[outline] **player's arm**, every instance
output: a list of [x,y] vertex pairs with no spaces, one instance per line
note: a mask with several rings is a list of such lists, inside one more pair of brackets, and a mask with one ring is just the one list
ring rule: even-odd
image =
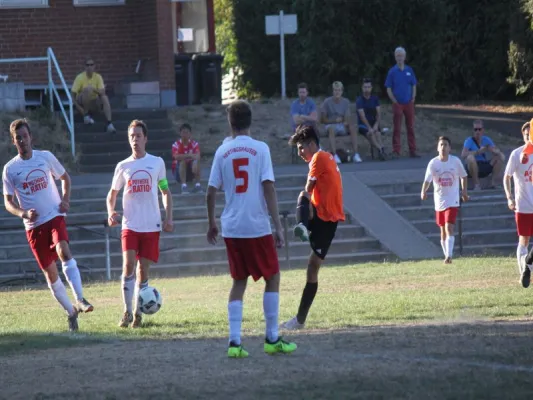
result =
[[432,163],[430,162],[427,167],[425,176],[421,191],[421,198],[422,200],[426,200],[427,196],[427,192],[431,184],[432,178]]
[[170,191],[168,181],[166,178],[166,171],[164,162],[161,158],[162,165],[159,177],[158,187],[161,192],[162,196],[162,201],[165,212],[165,217],[164,230],[168,232],[168,231],[172,231],[173,219],[173,202],[172,195]]
[[218,235],[218,228],[216,222],[215,208],[216,204],[216,197],[218,190],[224,186],[222,171],[221,160],[219,151],[220,147],[215,154],[210,173],[206,196],[206,202],[208,218],[208,226],[207,239],[210,244],[216,244],[216,239]]
[[275,229],[278,233],[281,233],[282,229],[281,221],[280,221],[278,205],[277,194],[275,189],[274,182],[269,180],[267,180],[262,182],[264,194],[264,196],[267,206],[270,215],[273,220]]
[[216,202],[216,198],[218,190],[216,187],[212,186],[208,186],[207,190],[206,199],[208,219],[209,226],[216,225],[216,217],[215,212]]
[[504,172],[504,177],[503,181],[504,189],[508,203],[508,207],[515,212],[515,203],[514,196],[511,185],[511,181],[514,173],[517,167],[516,157],[515,153],[512,153],[509,159]]
[[110,217],[115,214],[116,214],[115,209],[116,205],[116,201],[119,191],[117,190],[111,189],[108,193],[107,197],[106,198],[106,203],[108,215]]
[[316,184],[316,179],[312,178],[313,177],[308,177],[308,179],[305,186],[305,190],[306,192],[311,194]]
[[358,109],[357,111],[361,120],[366,126],[369,132],[371,132],[373,128],[368,121],[365,114],[364,109]]
[[13,195],[8,194],[4,194],[4,204],[7,211],[11,214],[17,217],[22,218],[26,218],[25,211],[21,208],[15,203]]

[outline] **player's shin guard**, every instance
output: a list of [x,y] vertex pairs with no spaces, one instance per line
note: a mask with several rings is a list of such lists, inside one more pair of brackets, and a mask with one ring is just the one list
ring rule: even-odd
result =
[[243,310],[243,302],[240,300],[236,300],[228,302],[228,311],[229,333],[229,343],[236,345],[241,345],[241,330]]
[[131,314],[133,310],[132,309],[133,305],[132,305],[135,288],[135,275],[133,272],[130,276],[126,276],[122,275],[122,293],[123,301],[125,306],[125,310]]
[[300,305],[298,310],[297,319],[298,323],[303,324],[305,323],[307,316],[316,295],[318,287],[318,283],[313,283],[307,282],[302,294]]
[[279,292],[265,292],[263,299],[263,306],[264,314],[266,325],[266,337],[268,341],[272,342],[276,342],[279,336],[278,329],[279,302]]
[[452,258],[453,257],[453,253],[455,238],[454,236],[448,236],[446,239],[446,254],[448,258]]
[[71,257],[71,259],[67,261],[62,263],[62,269],[67,281],[68,281],[70,287],[74,294],[77,301],[81,301],[83,299],[83,295],[82,282],[79,270],[75,259]]
[[74,314],[74,308],[72,303],[69,298],[64,285],[59,276],[55,283],[49,284],[49,287],[51,291],[53,296],[60,304],[65,310],[70,317]]
[[139,294],[142,289],[148,286],[148,280],[144,280],[146,281],[139,282],[135,285],[134,296],[134,313],[135,315],[139,315],[141,314],[139,300]]
[[522,271],[522,269],[521,260],[523,256],[527,255],[528,251],[527,247],[522,245],[519,243],[517,247],[516,253],[518,269],[520,274]]
[[446,247],[446,241],[441,239],[440,244],[441,242],[441,246],[445,257],[446,258],[448,257]]
[[305,226],[308,227],[309,218],[310,210],[310,203],[308,198],[304,196],[300,196],[298,199],[296,211],[296,222],[297,224],[301,223]]

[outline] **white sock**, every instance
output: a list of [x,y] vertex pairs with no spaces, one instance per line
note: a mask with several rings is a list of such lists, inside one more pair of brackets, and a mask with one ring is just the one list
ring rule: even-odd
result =
[[49,284],[49,287],[51,291],[53,296],[60,304],[65,310],[69,316],[74,315],[74,308],[72,303],[69,298],[65,287],[63,283],[59,277],[58,278],[55,283]]
[[132,313],[132,305],[135,288],[135,275],[133,272],[130,276],[126,276],[122,275],[122,289],[123,301],[125,306],[125,310],[130,313]]
[[136,283],[134,293],[134,311],[135,315],[137,315],[141,314],[140,310],[139,297],[140,290],[148,286],[148,280],[142,282]]
[[527,246],[524,246],[520,244],[518,244],[516,254],[519,273],[522,273],[521,258],[528,253],[528,249]]
[[263,299],[263,305],[264,315],[266,323],[266,338],[271,342],[276,342],[279,336],[278,329],[279,298],[279,292],[265,292]]
[[447,255],[446,244],[445,240],[440,239],[442,240],[440,241],[442,248],[445,258],[447,258]]
[[243,302],[239,300],[235,300],[228,303],[228,310],[229,332],[229,342],[232,342],[237,345],[241,345],[241,327],[243,315]]
[[445,244],[446,249],[447,257],[451,258],[453,257],[453,253],[455,238],[454,236],[448,236],[446,240],[446,246]]
[[77,301],[81,301],[83,298],[83,294],[82,283],[80,273],[77,264],[76,260],[74,258],[62,263],[63,272],[70,287],[74,294]]

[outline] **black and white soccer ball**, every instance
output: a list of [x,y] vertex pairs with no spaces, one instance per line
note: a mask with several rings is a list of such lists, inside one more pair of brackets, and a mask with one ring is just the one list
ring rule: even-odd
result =
[[162,297],[158,290],[153,287],[147,286],[139,291],[139,305],[141,312],[148,315],[157,313],[160,309],[162,305]]

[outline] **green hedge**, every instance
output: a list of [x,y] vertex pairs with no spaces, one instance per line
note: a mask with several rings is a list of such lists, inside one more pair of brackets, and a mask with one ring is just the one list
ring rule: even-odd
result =
[[328,94],[332,80],[344,81],[348,97],[353,97],[358,93],[361,79],[368,76],[375,80],[375,91],[382,92],[387,71],[394,64],[393,49],[398,46],[406,47],[409,65],[414,68],[419,80],[419,93],[422,100],[455,100],[485,98],[514,98],[515,91],[520,94],[528,93],[533,80],[533,54],[530,50],[533,40],[531,21],[533,14],[533,0],[370,0],[362,1],[340,0],[215,0],[217,17],[217,34],[218,46],[225,56],[225,69],[238,68],[243,72],[236,83],[241,92],[272,96],[280,93],[280,75],[279,36],[265,36],[264,16],[281,11],[298,14],[298,34],[286,36],[286,74],[288,95],[296,95],[296,85],[302,81],[307,81],[313,94]]

